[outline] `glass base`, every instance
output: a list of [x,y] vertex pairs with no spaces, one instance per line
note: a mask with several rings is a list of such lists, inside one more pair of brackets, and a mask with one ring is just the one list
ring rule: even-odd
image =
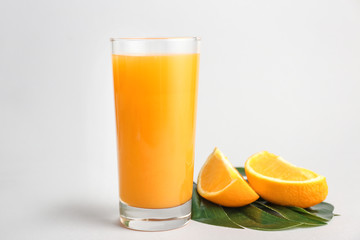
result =
[[120,201],[119,203],[120,209],[120,220],[123,226],[127,228],[135,230],[148,231],[162,231],[169,230],[181,227],[185,225],[191,218],[191,199],[185,203],[179,206],[171,208],[157,209],[151,209],[132,207]]

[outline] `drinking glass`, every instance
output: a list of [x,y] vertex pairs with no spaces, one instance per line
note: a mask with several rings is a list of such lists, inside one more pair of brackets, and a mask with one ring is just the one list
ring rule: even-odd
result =
[[154,231],[167,230],[180,227],[187,223],[191,217],[191,203],[193,183],[194,149],[199,62],[199,51],[200,39],[196,37],[183,37],[179,38],[112,38],[112,57],[117,138],[120,209],[120,220],[125,227],[137,230]]

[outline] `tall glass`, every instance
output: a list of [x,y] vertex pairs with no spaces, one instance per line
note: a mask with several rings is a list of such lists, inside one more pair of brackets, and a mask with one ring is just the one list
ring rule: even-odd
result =
[[191,217],[191,203],[193,178],[195,129],[199,60],[199,49],[200,39],[195,37],[183,38],[112,38],[112,54],[117,135],[119,182],[120,210],[120,220],[125,227],[138,230],[152,231],[167,230],[180,227],[187,223]]

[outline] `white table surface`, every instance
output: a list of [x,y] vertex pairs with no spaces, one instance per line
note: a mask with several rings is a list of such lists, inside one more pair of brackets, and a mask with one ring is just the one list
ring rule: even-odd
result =
[[[59,171],[57,166],[49,170],[47,166],[37,166],[31,167],[18,165],[14,160],[11,165],[19,170],[12,172],[1,169],[1,213],[0,222],[1,230],[0,235],[2,239],[109,239],[215,239],[228,239],[236,237],[250,239],[347,239],[355,240],[360,238],[359,219],[359,210],[355,199],[360,198],[358,184],[360,179],[355,168],[346,169],[341,167],[335,168],[328,173],[329,195],[327,201],[335,205],[335,212],[342,215],[333,218],[328,225],[320,227],[271,232],[257,231],[246,229],[232,229],[212,226],[192,221],[184,227],[176,230],[161,232],[147,232],[131,231],[120,226],[118,218],[117,194],[113,188],[116,188],[116,174],[110,169],[102,169],[102,165],[98,163],[98,173],[93,172],[90,179],[84,180],[82,174],[76,174],[71,168],[71,164]],[[112,172],[107,177],[104,171]],[[343,172],[347,174],[337,174],[336,171]],[[343,178],[348,175],[348,179]]]
[[[313,0],[297,1],[280,0],[230,1],[155,0],[49,1],[1,0],[0,5],[0,240],[139,239],[315,239],[360,240],[360,210],[358,202],[360,197],[360,154],[360,1]],[[258,151],[265,150],[281,155],[290,162],[315,171],[327,177],[329,192],[327,200],[335,206],[335,213],[342,214],[323,227],[272,232],[223,228],[206,225],[192,221],[185,227],[171,231],[154,233],[130,231],[119,226],[115,129],[110,50],[109,38],[115,36],[192,36],[201,36],[203,40],[201,58],[195,162],[195,178],[210,151],[217,145],[235,166],[242,166],[248,157]]]

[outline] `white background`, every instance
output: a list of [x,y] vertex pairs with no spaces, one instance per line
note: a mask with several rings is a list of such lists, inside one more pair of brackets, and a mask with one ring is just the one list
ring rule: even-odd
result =
[[[0,5],[0,239],[192,239],[221,239],[225,238],[264,239],[360,239],[358,200],[360,196],[359,155],[360,133],[360,1],[303,0],[297,1],[236,0],[231,1],[159,0],[139,1],[105,0],[101,1],[81,0],[45,1],[1,0]],[[335,212],[341,214],[324,227],[276,232],[266,232],[220,228],[193,222],[178,230],[156,233],[135,232],[120,227],[118,219],[117,174],[110,38],[116,36],[201,36],[203,40],[201,58],[196,148],[195,178],[210,151],[217,145],[235,166],[242,166],[247,157],[263,149],[283,156],[288,161],[326,176],[329,187],[328,201],[336,207]]]

